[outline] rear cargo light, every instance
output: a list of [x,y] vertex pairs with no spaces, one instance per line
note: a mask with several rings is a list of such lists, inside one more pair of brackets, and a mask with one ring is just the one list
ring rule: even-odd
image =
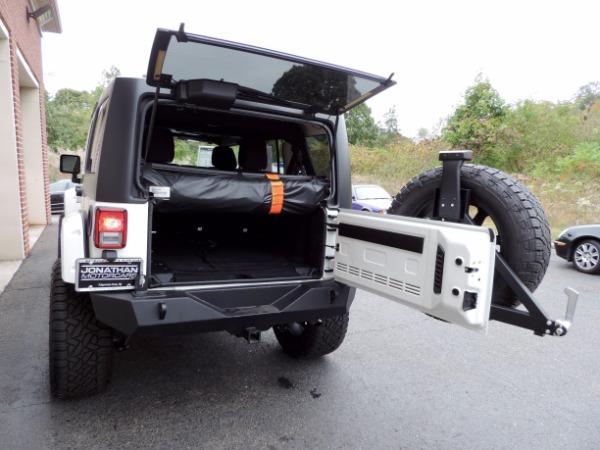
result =
[[124,248],[126,244],[127,232],[127,211],[120,209],[97,208],[95,218],[95,236],[94,240],[96,248],[111,249],[117,249]]

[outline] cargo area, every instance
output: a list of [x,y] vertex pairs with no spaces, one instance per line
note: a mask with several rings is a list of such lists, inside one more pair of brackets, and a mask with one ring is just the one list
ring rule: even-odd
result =
[[152,235],[149,243],[150,281],[152,287],[261,281],[315,279],[321,278],[324,258],[325,218],[324,208],[331,194],[330,181],[331,167],[330,138],[325,128],[313,121],[284,119],[280,117],[251,115],[241,112],[208,110],[160,101],[152,127],[150,103],[146,109],[145,132],[141,144],[140,187],[147,195],[152,205]]
[[324,219],[322,210],[318,209],[311,214],[299,215],[274,215],[169,213],[153,212],[151,255],[151,286],[179,284],[194,284],[260,280],[286,280],[320,278],[322,269],[324,250]]

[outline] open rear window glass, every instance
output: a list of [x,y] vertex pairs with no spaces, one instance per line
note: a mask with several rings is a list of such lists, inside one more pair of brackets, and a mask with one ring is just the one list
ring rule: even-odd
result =
[[309,59],[246,45],[188,33],[159,29],[156,36],[148,68],[147,81],[149,85],[173,88],[179,81],[207,79],[237,84],[237,97],[272,104],[274,99],[290,102],[290,106],[307,110],[332,114],[341,114],[396,83],[391,79]]

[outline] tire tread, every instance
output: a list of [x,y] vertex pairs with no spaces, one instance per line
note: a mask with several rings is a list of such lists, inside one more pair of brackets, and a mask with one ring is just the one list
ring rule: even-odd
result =
[[[464,164],[461,173],[461,182],[473,190],[485,190],[495,197],[494,203],[506,210],[514,223],[513,229],[516,240],[509,252],[504,247],[501,253],[529,290],[533,292],[542,280],[548,267],[551,253],[551,238],[550,227],[542,207],[533,193],[514,177],[500,170],[482,165]],[[440,184],[442,170],[441,166],[420,174],[405,185],[395,197],[388,212],[394,214],[413,216],[415,210],[419,210],[428,201],[432,206],[433,200],[432,190]],[[503,281],[494,280],[494,303],[513,307],[518,306],[519,302]],[[426,192],[430,196],[426,199],[422,192]]]
[[112,330],[96,320],[89,294],[77,293],[72,286],[62,280],[60,259],[53,264],[50,304],[49,331],[49,356],[51,393],[58,399],[69,399],[87,396],[103,391],[110,379],[113,354]]

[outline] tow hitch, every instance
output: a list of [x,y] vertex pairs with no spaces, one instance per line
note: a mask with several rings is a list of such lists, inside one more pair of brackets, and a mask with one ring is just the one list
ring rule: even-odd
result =
[[247,342],[252,344],[257,343],[259,343],[261,339],[261,331],[255,328],[247,328],[243,333],[243,337],[245,338]]
[[[491,305],[490,320],[495,320],[531,330],[538,336],[550,335],[557,336],[562,336],[566,335],[572,323],[579,294],[573,288],[566,288],[567,304],[565,318],[552,320],[532,295],[530,291],[497,251],[495,259],[495,270],[501,276],[521,302],[526,311],[493,304]],[[438,219],[466,223],[473,223],[467,213],[467,208],[469,201],[469,191],[460,187],[460,173],[463,163],[472,159],[473,151],[446,151],[439,154],[439,159],[442,163],[442,180],[435,199],[434,216]]]

